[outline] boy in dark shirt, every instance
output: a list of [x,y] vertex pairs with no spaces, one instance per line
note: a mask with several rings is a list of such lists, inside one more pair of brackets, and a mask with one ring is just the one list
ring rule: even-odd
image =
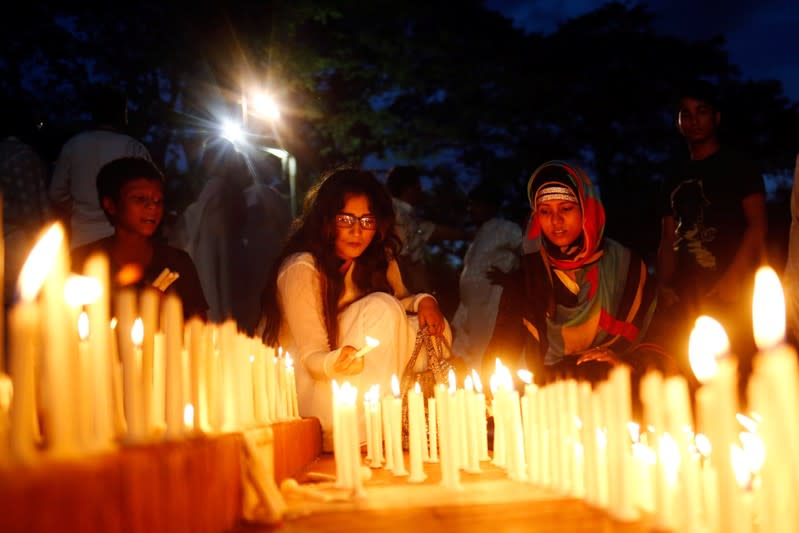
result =
[[76,248],[72,253],[72,266],[77,270],[81,270],[87,258],[96,252],[103,252],[109,257],[112,287],[125,286],[143,287],[152,285],[163,291],[175,291],[182,301],[185,318],[196,316],[204,319],[208,308],[194,264],[187,253],[158,241],[154,236],[162,219],[164,210],[163,195],[164,176],[152,162],[142,158],[127,157],[115,160],[103,166],[97,175],[97,187],[100,203],[108,219],[114,227],[113,235]]
[[751,323],[751,297],[755,270],[763,255],[766,229],[764,181],[752,162],[721,146],[717,133],[721,117],[712,86],[706,82],[696,82],[683,90],[679,104],[678,129],[687,142],[690,158],[682,162],[664,184],[661,200],[662,229],[658,257],[659,308],[670,316],[670,328],[680,328],[678,334],[670,337],[681,344],[673,348],[680,357],[687,351],[688,334],[698,314],[709,314],[721,322],[730,338],[733,353],[748,359],[754,348]]

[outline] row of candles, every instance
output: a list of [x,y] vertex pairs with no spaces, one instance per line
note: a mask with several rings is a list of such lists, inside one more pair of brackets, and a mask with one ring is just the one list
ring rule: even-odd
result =
[[4,436],[0,434],[0,461],[29,465],[41,457],[68,458],[111,449],[119,443],[132,444],[181,439],[199,433],[234,431],[262,424],[299,418],[294,368],[290,354],[264,346],[260,339],[241,334],[232,320],[217,325],[193,318],[184,323],[180,298],[150,287],[138,293],[124,288],[114,296],[114,318],[110,317],[109,261],[102,253],[88,259],[83,276],[70,275],[63,229],[54,224],[34,247],[20,274],[19,301],[9,310],[9,370],[13,389]]
[[[480,473],[480,462],[489,460],[485,432],[488,412],[494,413],[493,464],[505,469],[510,479],[546,487],[603,509],[620,521],[634,521],[647,514],[659,530],[749,533],[753,531],[799,531],[799,514],[790,500],[799,488],[799,375],[796,352],[784,340],[785,324],[784,299],[777,275],[765,267],[757,273],[753,312],[757,348],[746,400],[737,398],[737,364],[722,326],[710,317],[699,318],[688,342],[692,369],[702,384],[695,392],[694,409],[685,377],[651,370],[642,377],[639,390],[643,408],[641,423],[633,422],[630,368],[621,364],[612,369],[607,380],[596,385],[567,378],[539,387],[532,383],[532,374],[523,370],[516,373],[524,384],[522,397],[515,387],[510,370],[499,361],[491,380],[492,401],[487,405],[475,372],[458,388],[451,372],[449,386],[436,385],[435,396],[427,399],[427,418],[418,385],[407,394],[409,473],[405,468],[402,446],[402,401],[395,376],[391,394],[381,398],[377,385],[364,394],[363,411],[366,421],[367,464],[374,468],[383,467],[411,482],[425,481],[424,463],[440,462],[442,487],[460,490],[460,472]],[[363,495],[359,472],[362,460],[357,435],[357,390],[347,384],[333,386],[334,439],[338,485]],[[745,404],[749,417],[740,412]]]

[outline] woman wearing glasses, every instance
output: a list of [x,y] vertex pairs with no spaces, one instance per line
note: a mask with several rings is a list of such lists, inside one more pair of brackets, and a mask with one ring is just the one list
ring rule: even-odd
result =
[[[325,450],[332,447],[331,380],[349,381],[362,393],[375,384],[381,385],[381,395],[389,391],[392,373],[400,376],[411,353],[417,329],[426,326],[432,334],[450,336],[449,328],[434,298],[427,294],[410,295],[404,286],[396,260],[400,243],[394,231],[394,215],[391,199],[386,189],[370,172],[352,168],[339,168],[325,175],[306,197],[303,216],[297,220],[290,236],[280,255],[263,295],[263,339],[269,346],[283,346],[299,362],[296,373],[301,416],[317,416],[322,423]],[[364,346],[367,335],[381,342],[365,356],[356,356],[357,350]],[[416,312],[416,317],[408,318],[405,311]]]

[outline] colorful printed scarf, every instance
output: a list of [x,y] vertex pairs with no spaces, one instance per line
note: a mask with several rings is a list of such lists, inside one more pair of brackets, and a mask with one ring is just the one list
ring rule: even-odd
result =
[[[621,354],[639,342],[654,310],[655,287],[642,260],[624,246],[604,237],[605,212],[597,191],[586,174],[578,167],[559,161],[551,161],[539,167],[532,175],[528,183],[528,197],[533,203],[538,187],[556,176],[576,192],[583,217],[582,236],[575,241],[575,246],[563,253],[548,241],[542,232],[535,207],[528,227],[525,260],[533,262],[538,255],[545,268],[532,270],[548,276],[548,283],[533,285],[546,287],[547,294],[529,294],[534,300],[531,305],[540,309],[533,316],[546,316],[546,340],[541,343],[547,347],[544,362],[549,365],[557,363],[567,356],[576,356],[594,349],[608,349]],[[576,305],[566,305],[555,300],[555,285],[558,281],[576,296]]]

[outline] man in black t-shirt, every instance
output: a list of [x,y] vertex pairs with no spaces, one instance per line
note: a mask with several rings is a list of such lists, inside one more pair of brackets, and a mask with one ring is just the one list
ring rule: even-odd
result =
[[765,200],[763,179],[752,162],[721,146],[717,134],[721,117],[712,86],[705,82],[697,82],[684,90],[679,101],[678,128],[686,140],[690,158],[680,163],[665,181],[660,203],[662,226],[658,258],[659,305],[673,326],[680,328],[671,336],[676,344],[671,348],[679,358],[687,351],[688,332],[698,314],[708,314],[721,322],[730,338],[733,352],[747,358],[753,348],[751,322],[751,291],[755,270],[763,256],[766,228]]

